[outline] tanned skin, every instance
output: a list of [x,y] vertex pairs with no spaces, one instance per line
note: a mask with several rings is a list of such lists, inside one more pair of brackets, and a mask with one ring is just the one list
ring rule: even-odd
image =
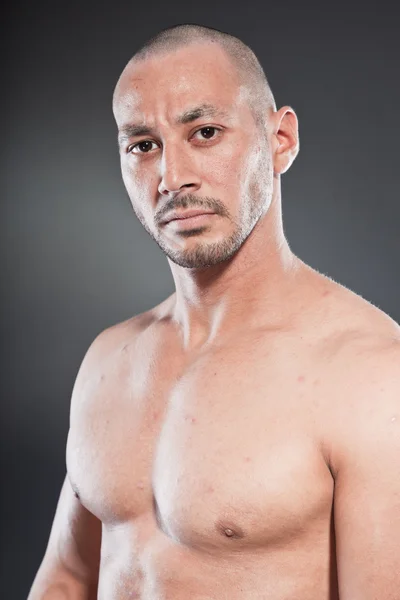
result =
[[[28,600],[129,600],[399,600],[400,590],[400,328],[393,320],[359,296],[307,266],[290,249],[282,229],[280,176],[290,167],[299,149],[296,112],[289,105],[265,114],[265,133],[255,119],[232,63],[217,45],[203,42],[128,64],[116,88],[114,111],[119,131],[122,175],[135,212],[167,255],[177,291],[155,308],[101,332],[84,357],[73,391],[66,474],[48,546]],[[211,266],[182,266],[178,261],[201,261],[212,243],[217,249],[236,232],[249,234],[232,256]],[[167,207],[185,210],[206,206],[206,198],[217,199],[216,213],[185,222],[163,221]],[[186,122],[181,117],[200,105],[216,108]],[[145,124],[150,133],[130,136],[136,123]]]

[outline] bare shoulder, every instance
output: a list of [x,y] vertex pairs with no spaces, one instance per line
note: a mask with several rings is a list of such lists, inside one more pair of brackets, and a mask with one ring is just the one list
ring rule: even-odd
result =
[[167,313],[171,297],[153,308],[107,328],[98,334],[88,348],[80,366],[74,385],[71,402],[71,418],[85,399],[97,397],[96,391],[106,375],[116,383],[124,376],[124,371],[131,367],[130,354],[129,350],[133,347],[139,345],[142,334],[162,318],[163,313]]
[[307,266],[304,277],[307,282],[307,287],[312,289],[309,314],[306,321],[309,332],[315,333],[314,338],[318,345],[322,359],[327,358],[332,365],[338,360],[360,362],[359,357],[364,362],[368,354],[371,358],[396,353],[400,339],[400,327],[397,322],[382,310],[361,296],[339,283]]
[[132,317],[126,320],[111,326],[102,331],[94,340],[90,346],[84,358],[83,364],[96,363],[100,360],[107,359],[111,357],[115,351],[125,344],[129,344],[135,341],[140,335],[143,332],[156,322],[162,319],[162,315],[166,313],[171,300],[171,296],[163,302],[153,308]]
[[354,455],[375,443],[382,445],[382,440],[387,439],[392,435],[394,426],[400,427],[400,327],[392,318],[370,302],[339,284],[322,276],[321,283],[329,293],[329,308],[324,312],[327,322],[319,347],[320,362],[324,390],[325,432],[330,448],[331,463],[336,471],[342,461],[348,461],[349,453]]
[[[328,406],[325,432],[328,450],[327,456],[331,471],[335,478],[348,474],[352,478],[364,472],[366,477],[376,477],[376,471],[385,470],[389,473],[395,464],[398,474],[400,450],[400,338],[396,329],[382,332],[379,326],[376,331],[372,325],[372,330],[367,328],[351,336],[342,347],[329,367],[327,396]],[[369,467],[361,468],[368,463]]]

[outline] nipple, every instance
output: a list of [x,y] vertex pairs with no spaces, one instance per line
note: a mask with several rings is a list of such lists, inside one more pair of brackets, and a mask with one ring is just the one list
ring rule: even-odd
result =
[[236,539],[240,539],[245,537],[244,531],[236,524],[228,522],[224,522],[218,521],[216,525],[217,530],[223,535],[228,538]]
[[224,531],[225,535],[228,537],[232,537],[234,534],[233,530],[229,528],[225,528]]

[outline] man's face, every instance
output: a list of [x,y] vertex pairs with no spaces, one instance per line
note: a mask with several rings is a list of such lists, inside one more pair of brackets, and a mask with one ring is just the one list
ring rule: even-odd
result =
[[[219,46],[209,43],[186,46],[166,55],[161,55],[131,64],[125,70],[117,86],[114,104],[114,112],[118,127],[122,174],[127,191],[138,219],[168,257],[178,265],[194,268],[211,266],[227,260],[237,252],[271,202],[273,185],[273,166],[266,133],[256,122],[248,102],[247,91],[241,83],[234,67]],[[207,213],[185,219],[193,209]]]

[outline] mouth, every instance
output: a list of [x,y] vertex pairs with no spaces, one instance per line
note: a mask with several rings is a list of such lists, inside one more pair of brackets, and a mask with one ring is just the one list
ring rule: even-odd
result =
[[163,224],[168,224],[177,221],[188,221],[196,218],[216,214],[212,211],[203,209],[193,209],[180,212],[174,212],[169,214],[163,222]]
[[168,219],[164,224],[172,228],[181,230],[184,229],[189,229],[195,227],[201,227],[207,225],[207,222],[211,219],[217,217],[216,213],[210,212],[191,211],[187,211],[186,213],[174,216]]

